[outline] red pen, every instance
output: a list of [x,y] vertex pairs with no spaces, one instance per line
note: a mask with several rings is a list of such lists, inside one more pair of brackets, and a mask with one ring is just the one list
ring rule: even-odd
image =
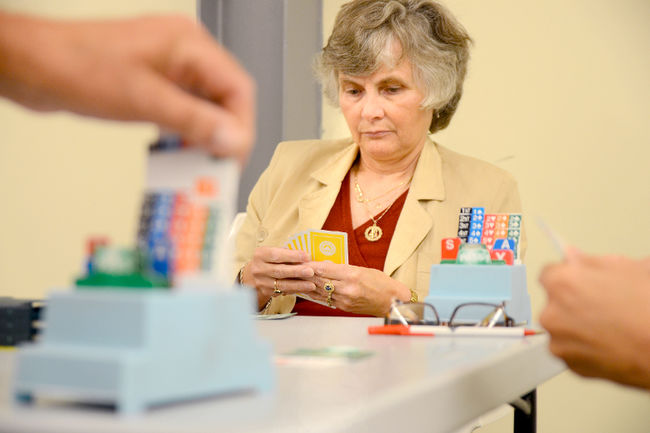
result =
[[371,335],[400,335],[423,336],[434,336],[434,333],[430,331],[419,331],[415,330],[410,326],[399,324],[388,324],[390,325],[372,326],[368,326],[368,333]]
[[374,326],[368,327],[368,333],[372,335],[401,335],[424,336],[458,336],[481,337],[523,337],[536,335],[544,332],[520,327],[491,327],[461,326],[454,328],[446,326],[408,325],[395,324],[390,325]]

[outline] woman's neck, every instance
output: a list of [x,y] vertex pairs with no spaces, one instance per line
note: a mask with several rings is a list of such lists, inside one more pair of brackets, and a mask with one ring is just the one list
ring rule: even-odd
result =
[[360,151],[360,155],[358,160],[355,165],[356,173],[359,178],[363,178],[368,183],[378,181],[382,183],[394,181],[398,182],[412,177],[420,155],[423,148],[420,148],[417,152],[413,152],[402,158],[393,160],[376,160]]
[[355,229],[367,221],[371,217],[380,213],[382,209],[387,209],[402,194],[409,188],[421,151],[411,154],[407,157],[397,160],[390,164],[383,161],[368,159],[361,153],[351,170],[350,185],[350,197],[356,198],[350,201],[352,222]]

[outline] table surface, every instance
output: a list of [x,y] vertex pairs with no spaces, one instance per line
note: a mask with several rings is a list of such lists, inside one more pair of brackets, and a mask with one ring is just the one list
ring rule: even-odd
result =
[[297,316],[283,320],[257,321],[259,335],[272,342],[277,355],[301,348],[313,348],[329,346],[352,346],[374,352],[372,357],[330,365],[290,363],[276,366],[276,386],[270,393],[245,392],[154,408],[141,415],[122,418],[107,408],[38,399],[34,405],[14,405],[10,391],[13,351],[0,352],[0,432],[159,432],[396,432],[400,431],[441,432],[452,431],[484,413],[526,393],[563,370],[565,366],[548,352],[546,335],[523,337],[433,337],[368,335],[366,327],[383,323],[381,319],[312,317]]

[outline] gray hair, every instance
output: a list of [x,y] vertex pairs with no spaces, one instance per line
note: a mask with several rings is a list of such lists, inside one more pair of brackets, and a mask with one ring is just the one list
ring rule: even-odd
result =
[[[466,74],[471,39],[465,30],[443,6],[430,0],[353,0],[343,5],[336,18],[333,31],[326,45],[315,61],[315,69],[327,97],[334,105],[338,105],[338,73],[356,76],[372,74],[384,65],[393,66],[405,58],[411,62],[415,81],[426,94],[420,106],[424,109],[433,109],[435,113],[428,131],[433,132],[446,128],[456,110],[461,97],[464,78]],[[394,59],[390,48],[394,41],[398,41],[403,49],[400,58]]]

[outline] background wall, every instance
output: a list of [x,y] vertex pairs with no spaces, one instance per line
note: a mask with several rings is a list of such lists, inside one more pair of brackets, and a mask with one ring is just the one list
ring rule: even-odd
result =
[[[513,0],[441,0],[463,24],[475,41],[463,99],[450,127],[434,136],[434,140],[455,150],[493,162],[509,171],[518,179],[530,241],[526,259],[534,317],[538,316],[545,302],[544,293],[537,281],[537,276],[544,263],[557,258],[549,242],[532,222],[535,215],[540,215],[571,243],[591,253],[623,253],[638,257],[649,255],[650,227],[648,223],[650,212],[650,124],[647,117],[650,111],[650,3],[646,0],[628,0],[613,2],[606,0],[548,0],[541,2]],[[585,380],[567,372],[541,386],[538,393],[539,432],[648,432],[650,428],[650,395],[595,380]],[[326,105],[323,109],[323,136],[329,138],[349,135],[344,121],[337,111]],[[324,0],[324,41],[329,35],[335,14],[344,0]],[[484,428],[483,432],[512,431],[511,417]]]
[[239,186],[238,211],[245,213],[250,192],[269,163],[278,143],[282,141],[314,138],[320,134],[321,118],[321,88],[313,78],[311,60],[322,47],[322,32],[321,28],[322,0],[198,0],[199,18],[206,27],[240,62],[257,83],[256,140],[254,146],[254,156],[250,159],[241,174]]

